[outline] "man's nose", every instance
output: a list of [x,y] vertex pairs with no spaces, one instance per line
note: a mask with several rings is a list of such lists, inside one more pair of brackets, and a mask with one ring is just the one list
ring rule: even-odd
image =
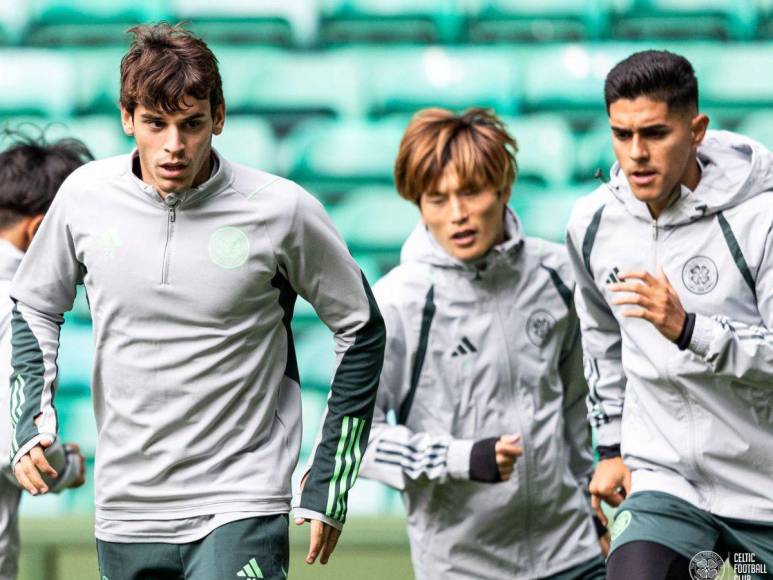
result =
[[646,143],[636,134],[631,138],[630,158],[635,161],[646,160],[648,157],[648,151],[646,147]]

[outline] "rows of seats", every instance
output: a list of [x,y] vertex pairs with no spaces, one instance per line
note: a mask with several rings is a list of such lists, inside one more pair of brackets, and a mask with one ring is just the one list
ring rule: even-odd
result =
[[[586,45],[575,44],[453,48],[431,47],[362,48],[350,47],[319,52],[297,52],[266,48],[213,47],[220,60],[228,108],[232,112],[266,114],[282,126],[314,114],[341,117],[376,117],[409,112],[432,105],[460,108],[473,104],[492,108],[505,115],[533,112],[556,111],[581,121],[604,113],[602,96],[603,80],[612,66],[632,52],[647,47],[671,48],[692,60],[701,82],[701,98],[703,107],[727,109],[748,109],[773,104],[773,75],[769,74],[773,53],[773,43],[750,43],[726,45],[693,43]],[[103,49],[0,49],[0,114],[44,114],[55,117],[92,113],[115,113],[118,96],[120,58],[124,49],[118,47]]]
[[143,22],[161,20],[190,22],[193,29],[209,38],[234,43],[260,43],[298,47],[361,43],[492,43],[530,40],[551,41],[657,38],[697,38],[744,40],[773,37],[773,6],[769,0],[542,0],[538,2],[523,0],[259,0],[221,0],[216,3],[206,0],[32,0],[26,2],[0,0],[0,40],[6,43],[39,45],[120,44],[125,41],[124,31],[130,26]]
[[[314,118],[299,123],[280,138],[269,121],[257,115],[234,115],[228,116],[223,134],[214,138],[214,146],[227,158],[233,161],[284,175],[302,184],[330,206],[347,197],[353,199],[363,196],[353,190],[375,186],[391,186],[393,165],[402,135],[410,119],[408,115],[394,115],[375,120]],[[592,179],[597,169],[607,170],[614,161],[606,116],[600,116],[582,130],[576,130],[565,116],[551,112],[519,116],[502,116],[518,144],[519,186],[555,190],[565,189],[575,183]],[[129,152],[134,143],[123,133],[117,112],[110,114],[54,119],[28,116],[0,118],[0,128],[15,128],[34,136],[40,129],[49,140],[70,136],[83,140],[98,158]],[[773,108],[750,111],[733,124],[709,111],[712,128],[735,128],[769,146],[773,146]]]

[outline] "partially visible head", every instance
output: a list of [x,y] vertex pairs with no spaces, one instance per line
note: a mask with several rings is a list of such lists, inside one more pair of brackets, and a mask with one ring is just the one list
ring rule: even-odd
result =
[[504,214],[517,173],[516,154],[517,144],[502,122],[493,112],[483,109],[471,109],[457,115],[445,109],[433,108],[418,111],[405,131],[396,160],[394,174],[397,191],[404,198],[417,204],[423,221],[437,242],[451,255],[463,261],[474,260],[484,255],[495,245],[504,241]]
[[203,41],[181,27],[161,24],[138,26],[130,29],[133,39],[129,49],[121,61],[121,77],[120,100],[124,131],[136,139],[143,179],[163,193],[180,192],[202,183],[209,175],[212,135],[222,133],[225,111],[222,84],[216,57]]
[[0,155],[0,237],[8,239],[21,250],[26,250],[60,186],[71,172],[93,158],[87,147],[77,139],[64,139],[50,143],[46,143],[43,130],[36,137],[30,136],[30,131],[6,130],[1,133],[2,141],[7,145]]
[[635,196],[660,212],[668,202],[672,192],[682,183],[694,189],[700,177],[696,161],[697,148],[703,139],[708,125],[708,118],[698,112],[698,85],[693,68],[686,58],[666,51],[649,50],[633,54],[618,64],[608,73],[605,84],[605,100],[611,127],[615,154]]

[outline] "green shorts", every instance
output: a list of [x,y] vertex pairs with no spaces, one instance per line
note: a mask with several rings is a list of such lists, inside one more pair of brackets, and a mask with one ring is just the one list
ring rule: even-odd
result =
[[738,519],[716,516],[672,495],[660,492],[646,491],[633,494],[620,505],[611,529],[612,540],[611,553],[625,544],[635,541],[649,541],[665,546],[691,560],[703,552],[718,554],[723,560],[727,559],[739,578],[773,578],[773,523]]
[[240,520],[220,526],[201,540],[184,544],[156,543],[121,543],[96,540],[101,580],[181,580],[248,579],[285,580],[289,565],[289,544],[288,515],[278,515]]

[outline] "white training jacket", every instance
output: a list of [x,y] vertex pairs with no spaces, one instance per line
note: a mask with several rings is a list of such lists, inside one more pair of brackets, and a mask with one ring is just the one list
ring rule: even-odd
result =
[[[403,246],[401,264],[377,283],[373,290],[387,326],[387,345],[370,442],[363,461],[362,475],[402,490],[406,508],[413,564],[417,580],[540,579],[590,560],[600,554],[587,494],[592,461],[585,405],[587,386],[583,376],[577,318],[571,301],[572,273],[563,247],[523,235],[515,214],[506,212],[507,240],[475,264],[465,264],[449,256],[421,224]],[[469,481],[470,450],[475,440],[520,432],[523,451],[510,481],[490,484]]]
[[[736,133],[709,131],[697,154],[703,172],[695,192],[682,187],[679,198],[654,221],[645,205],[634,197],[618,164],[612,167],[610,181],[576,203],[568,229],[567,241],[577,280],[576,305],[580,317],[590,395],[591,418],[598,428],[600,445],[622,444],[623,459],[633,472],[633,493],[649,489],[669,493],[718,516],[773,522],[773,332],[773,269],[773,155],[762,146]],[[646,270],[654,274],[662,267],[686,310],[697,315],[690,346],[682,352],[646,320],[622,317],[622,307],[612,305],[608,286],[623,271]]]

